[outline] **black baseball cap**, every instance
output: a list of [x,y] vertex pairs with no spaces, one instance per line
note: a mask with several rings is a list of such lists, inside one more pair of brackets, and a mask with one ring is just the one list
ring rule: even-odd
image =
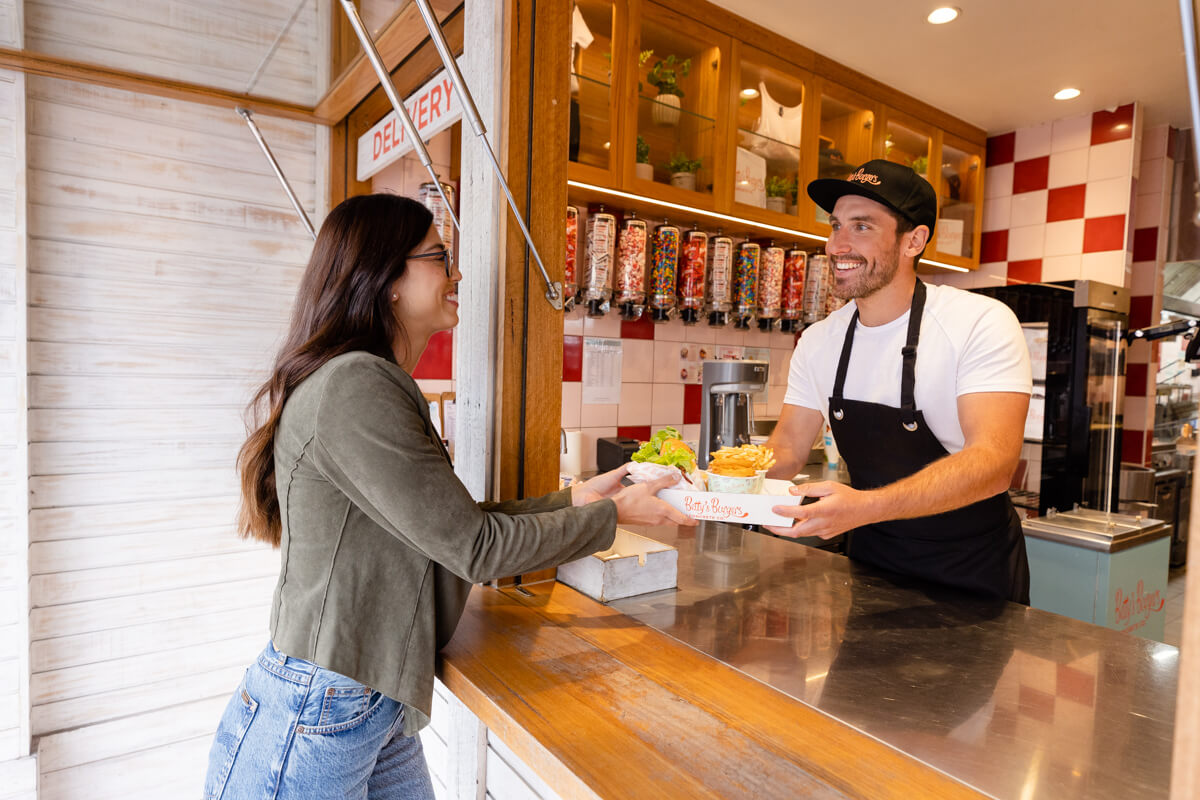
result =
[[858,195],[881,203],[918,226],[925,225],[932,235],[937,219],[937,199],[933,186],[910,167],[881,159],[866,162],[844,179],[827,178],[814,180],[807,185],[807,194],[826,212],[832,213],[837,200],[846,195]]

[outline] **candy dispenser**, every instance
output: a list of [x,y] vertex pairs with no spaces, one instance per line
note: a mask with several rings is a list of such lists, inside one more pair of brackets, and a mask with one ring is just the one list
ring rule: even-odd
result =
[[614,284],[614,302],[620,307],[622,319],[635,320],[641,317],[645,306],[645,278],[647,255],[647,223],[637,218],[635,212],[630,211],[622,223],[618,238],[616,274]]
[[831,264],[828,255],[819,254],[809,257],[805,277],[803,311],[803,321],[806,325],[815,323],[825,316],[825,309],[829,292],[829,285]]
[[693,222],[693,228],[684,234],[680,256],[680,265],[678,279],[678,298],[680,309],[680,315],[685,325],[693,325],[699,321],[699,315],[704,306],[705,280],[708,256],[709,236],[706,232],[698,230]]
[[769,331],[781,313],[785,255],[784,248],[777,246],[773,241],[762,251],[758,285],[758,326],[760,330]]
[[801,323],[806,265],[808,256],[806,251],[794,245],[785,253],[781,299],[781,331],[792,333],[799,331]]
[[710,326],[719,327],[726,326],[728,319],[727,314],[731,309],[731,293],[734,256],[733,240],[718,229],[717,234],[711,238],[708,244],[708,273],[707,277],[708,289],[708,322]]
[[588,217],[587,238],[588,250],[583,279],[582,297],[587,303],[587,315],[595,317],[601,316],[609,311],[612,292],[612,267],[614,256],[616,233],[616,221],[613,215],[606,212],[603,205]]
[[[418,193],[418,200],[433,214],[433,225],[438,232],[444,246],[450,254],[450,259],[454,258],[456,251],[456,233],[451,215],[447,213],[443,200],[437,189],[437,185],[432,181],[421,184]],[[452,205],[456,205],[453,186],[443,182],[441,186],[447,201]]]
[[578,291],[577,266],[578,240],[579,229],[578,222],[578,207],[568,205],[566,215],[566,247],[563,285],[564,311],[570,311],[575,304]]
[[664,322],[669,320],[671,311],[676,305],[676,281],[678,268],[681,234],[679,228],[665,220],[654,229],[653,252],[650,271],[649,304],[652,310],[652,319],[656,322]]
[[743,241],[738,247],[734,270],[733,305],[734,326],[741,329],[747,329],[757,309],[757,283],[762,250],[759,244],[749,241]]

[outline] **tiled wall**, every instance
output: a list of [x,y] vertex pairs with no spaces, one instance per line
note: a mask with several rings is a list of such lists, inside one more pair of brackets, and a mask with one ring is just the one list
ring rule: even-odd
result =
[[[1163,271],[1167,253],[1175,146],[1177,131],[1163,125],[1146,131],[1143,137],[1140,162],[1134,183],[1131,292],[1130,326],[1136,328],[1158,324],[1162,307]],[[1122,461],[1149,465],[1153,432],[1156,377],[1159,364],[1160,344],[1137,341],[1128,350]]]
[[1110,111],[1104,110],[1013,131],[988,138],[980,269],[975,273],[944,276],[936,280],[965,288],[1003,285],[1007,283],[1090,279],[1126,286],[1131,236],[1130,216],[1135,160],[1141,121],[1135,103]]
[[[689,358],[712,357],[724,350],[739,358],[757,354],[746,350],[764,350],[770,362],[766,403],[755,403],[755,417],[777,417],[782,404],[795,336],[786,333],[737,330],[731,326],[718,329],[705,324],[685,326],[678,319],[656,325],[647,318],[634,322],[623,322],[615,312],[600,318],[588,318],[579,307],[565,316],[562,400],[562,422],[565,429],[582,431],[582,471],[596,470],[595,444],[598,437],[625,436],[646,440],[655,429],[668,425],[680,428],[686,442],[698,443],[701,415],[701,385],[695,380],[695,370],[685,379],[680,372],[687,360],[680,353],[686,349]],[[584,340],[589,337],[621,340],[622,364],[620,404],[584,404],[583,363]]]

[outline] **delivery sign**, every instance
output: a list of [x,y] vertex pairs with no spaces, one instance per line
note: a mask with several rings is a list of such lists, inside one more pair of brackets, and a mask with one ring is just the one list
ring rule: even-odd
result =
[[[443,70],[404,101],[404,105],[423,140],[427,140],[461,118],[461,105],[448,73]],[[413,148],[398,114],[393,110],[358,139],[357,179],[363,182]]]

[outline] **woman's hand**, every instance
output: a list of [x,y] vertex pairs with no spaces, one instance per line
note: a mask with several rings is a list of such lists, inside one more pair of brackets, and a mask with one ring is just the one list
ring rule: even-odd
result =
[[618,523],[632,525],[654,525],[671,524],[687,526],[695,526],[697,522],[669,504],[655,496],[660,491],[674,485],[678,478],[669,475],[647,482],[621,488],[612,498],[617,506],[618,516]]
[[626,462],[616,469],[595,476],[587,481],[571,485],[573,506],[581,506],[594,501],[611,497],[621,489],[621,481],[628,473],[630,463]]

